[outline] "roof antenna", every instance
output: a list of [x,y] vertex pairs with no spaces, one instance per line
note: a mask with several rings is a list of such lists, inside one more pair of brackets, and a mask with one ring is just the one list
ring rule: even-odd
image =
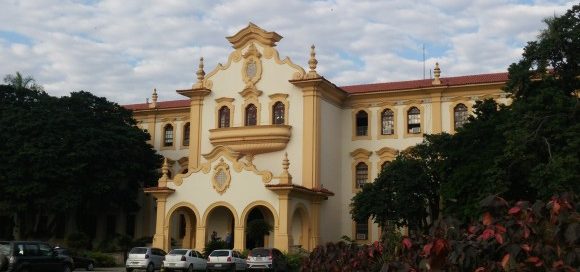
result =
[[426,78],[425,61],[425,46],[423,43],[422,48],[423,64],[423,80],[427,79]]

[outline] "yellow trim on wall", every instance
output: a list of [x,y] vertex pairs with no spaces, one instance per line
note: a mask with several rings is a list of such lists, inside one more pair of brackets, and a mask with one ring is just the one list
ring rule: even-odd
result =
[[368,232],[367,239],[365,240],[358,240],[356,236],[356,221],[353,220],[352,223],[352,235],[353,235],[352,239],[360,243],[368,244],[372,242],[372,228],[373,224],[371,219],[370,218],[366,221],[368,221],[367,226],[367,234]]
[[379,161],[377,163],[378,175],[382,171],[382,167],[383,163],[393,161],[399,153],[399,151],[395,149],[388,147],[384,147],[379,150],[375,152],[379,157]]
[[[307,207],[303,203],[299,203],[295,205],[288,223],[288,232],[290,236],[292,243],[296,239],[298,239],[303,249],[307,250],[311,250],[314,248],[310,246],[311,235],[310,228],[310,218]],[[302,223],[301,228],[302,237],[292,237],[293,230],[292,229],[293,224],[292,220],[297,212],[301,219]]]
[[269,120],[270,118],[269,124],[274,125],[273,120],[274,115],[273,106],[278,102],[280,102],[284,104],[284,125],[288,125],[289,119],[288,121],[289,115],[289,107],[288,94],[278,93],[274,93],[276,94],[269,95],[270,100],[269,107]]
[[235,99],[233,98],[222,97],[222,98],[215,99],[216,102],[215,107],[215,124],[214,128],[219,128],[219,122],[220,124],[219,115],[219,111],[223,106],[227,106],[229,109],[230,114],[229,118],[230,124],[229,122],[229,127],[233,127],[235,107],[233,103]]
[[206,227],[207,227],[207,221],[210,214],[213,209],[220,207],[224,207],[230,210],[231,213],[234,218],[234,223],[235,227],[240,226],[239,217],[238,217],[236,209],[229,203],[224,201],[218,201],[213,203],[207,207],[201,221],[201,226]]
[[[377,139],[393,139],[398,138],[398,121],[397,123],[398,117],[398,111],[394,104],[395,103],[389,103],[387,104],[382,106],[376,111],[377,119]],[[382,114],[387,108],[393,112],[393,132],[392,134],[384,135],[382,133]]]
[[[372,115],[370,109],[358,107],[352,110],[352,139],[353,141],[358,140],[370,140],[371,138],[371,125]],[[367,116],[367,135],[363,136],[357,136],[356,115],[361,111],[362,111],[366,112]]]
[[[177,134],[177,126],[173,120],[171,121],[166,121],[162,123],[161,124],[161,131],[162,135],[160,145],[160,149],[158,150],[175,150],[176,148]],[[172,145],[170,146],[165,146],[165,144],[166,136],[165,129],[167,125],[171,125],[173,130],[172,135],[173,133]],[[191,136],[190,139],[191,141]]]
[[[416,137],[422,137],[425,133],[426,128],[425,117],[425,113],[426,113],[423,105],[416,101],[412,101],[403,108],[404,126],[404,132],[403,137],[405,138]],[[409,117],[408,119],[408,114],[409,110],[413,107],[417,107],[420,111],[420,133],[409,133],[408,125]]]
[[252,202],[245,207],[241,215],[240,227],[245,227],[245,223],[247,220],[248,215],[249,217],[249,212],[254,208],[260,206],[262,206],[268,209],[269,209],[273,216],[274,220],[274,226],[273,226],[275,230],[278,229],[280,224],[287,224],[288,222],[284,222],[284,218],[283,217],[281,222],[280,219],[276,210],[273,206],[273,205],[268,202],[262,200],[258,200]]
[[371,166],[370,159],[371,154],[372,156],[372,151],[369,151],[365,149],[359,148],[350,153],[351,157],[353,157],[354,161],[353,161],[351,169],[352,173],[352,192],[355,193],[360,191],[361,189],[356,187],[356,166],[361,162],[366,164],[367,168],[367,182],[371,182],[372,164]]
[[469,101],[464,100],[461,100],[451,103],[449,107],[450,125],[449,133],[453,135],[456,131],[455,126],[455,119],[454,110],[457,105],[462,104],[466,106],[467,107],[468,115],[473,115],[472,103],[469,103]]

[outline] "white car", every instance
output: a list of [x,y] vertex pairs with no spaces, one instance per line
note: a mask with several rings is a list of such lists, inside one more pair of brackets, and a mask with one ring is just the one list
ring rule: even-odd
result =
[[247,268],[247,264],[245,258],[243,258],[242,254],[234,250],[224,249],[215,250],[209,255],[207,265],[207,271],[221,270],[232,271],[245,271]]
[[163,250],[157,248],[143,247],[134,247],[129,253],[128,258],[126,262],[126,271],[130,272],[136,269],[144,269],[148,272],[152,272],[155,270],[160,270],[164,259],[166,254]]
[[164,270],[168,272],[173,271],[185,271],[189,272],[196,271],[206,271],[207,262],[201,253],[197,251],[190,249],[173,249],[165,256],[165,260],[163,263]]

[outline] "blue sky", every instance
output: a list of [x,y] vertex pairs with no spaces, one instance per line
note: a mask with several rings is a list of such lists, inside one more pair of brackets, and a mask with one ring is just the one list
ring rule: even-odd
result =
[[123,104],[144,102],[150,95],[153,88],[157,88],[161,100],[182,99],[174,90],[190,87],[195,78],[198,57],[205,57],[206,72],[211,71],[217,64],[226,62],[231,47],[225,38],[252,22],[269,31],[275,31],[284,37],[277,46],[281,57],[288,56],[296,63],[306,68],[311,43],[317,45],[318,72],[339,86],[356,84],[419,79],[423,77],[423,45],[425,49],[426,76],[437,61],[441,64],[442,76],[452,76],[505,71],[509,64],[518,60],[527,41],[533,40],[544,26],[543,18],[562,14],[576,2],[553,0],[392,0],[388,1],[360,0],[313,1],[303,0],[270,1],[264,0],[203,1],[199,0],[84,0],[80,1],[34,0],[9,0],[3,3],[2,23],[0,27],[0,75],[12,74],[17,71],[34,77],[52,95],[67,95],[70,91],[86,90]]

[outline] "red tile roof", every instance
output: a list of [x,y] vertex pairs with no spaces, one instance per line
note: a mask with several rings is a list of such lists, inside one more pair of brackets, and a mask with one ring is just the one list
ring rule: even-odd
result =
[[[189,99],[186,99],[182,100],[175,100],[169,101],[157,102],[157,108],[161,108],[165,109],[172,108],[189,107],[190,105],[190,101]],[[144,110],[149,109],[149,108],[148,104],[144,103],[139,103],[141,104],[137,104],[123,105],[123,107],[124,107],[131,110]]]
[[454,77],[441,78],[441,85],[432,85],[432,79],[418,80],[393,82],[345,86],[339,87],[350,94],[357,94],[364,93],[390,91],[414,89],[425,88],[437,86],[457,86],[473,84],[494,83],[505,82],[508,78],[508,72],[496,73],[462,76]]
[[[358,94],[378,92],[385,92],[403,90],[426,88],[440,86],[458,86],[474,84],[497,83],[508,81],[508,75],[507,71],[502,73],[495,73],[472,75],[452,77],[441,78],[441,85],[432,85],[432,79],[391,82],[345,86],[339,87],[348,94]],[[157,102],[157,109],[163,109],[189,107],[190,103],[188,98],[183,100],[178,100]],[[148,104],[143,103],[139,104],[122,105],[126,108],[135,111],[149,109]]]

